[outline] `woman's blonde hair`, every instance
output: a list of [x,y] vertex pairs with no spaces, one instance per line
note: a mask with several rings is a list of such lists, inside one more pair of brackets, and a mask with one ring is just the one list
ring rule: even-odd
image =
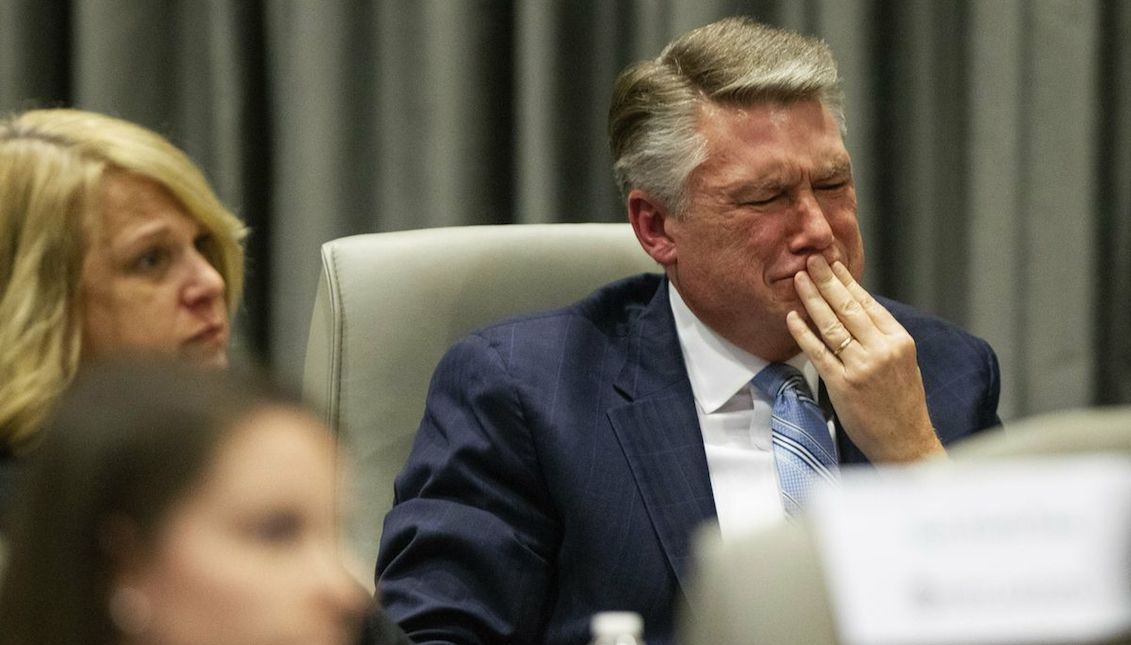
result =
[[183,152],[155,132],[129,122],[99,114],[71,109],[32,110],[0,120],[0,451],[26,448],[43,424],[55,400],[75,376],[81,356],[80,288],[84,253],[83,222],[86,213],[98,209],[103,178],[108,171],[124,171],[162,185],[213,238],[206,255],[225,281],[227,307],[233,313],[241,297],[243,284],[243,241],[248,229],[222,205],[198,167]]

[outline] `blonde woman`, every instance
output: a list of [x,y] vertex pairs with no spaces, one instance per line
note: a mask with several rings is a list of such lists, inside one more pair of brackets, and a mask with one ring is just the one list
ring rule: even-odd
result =
[[231,316],[242,293],[244,225],[222,205],[197,166],[164,137],[137,125],[104,115],[69,109],[33,110],[0,120],[0,512],[9,494],[12,462],[36,443],[37,434],[58,396],[71,381],[82,362],[124,349],[177,355],[199,364],[226,366]]

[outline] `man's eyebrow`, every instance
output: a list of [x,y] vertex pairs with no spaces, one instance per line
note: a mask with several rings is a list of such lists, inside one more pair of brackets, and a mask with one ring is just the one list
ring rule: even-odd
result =
[[834,177],[847,176],[851,176],[852,172],[851,162],[847,160],[841,160],[829,164],[815,173],[814,174],[815,179],[820,180],[828,179]]
[[746,196],[767,193],[775,193],[783,190],[787,183],[781,176],[771,176],[754,179],[745,179],[734,181],[722,187],[724,193],[734,196]]
[[753,181],[745,183],[740,187],[746,192],[777,192],[782,190],[788,184],[782,178],[775,178]]

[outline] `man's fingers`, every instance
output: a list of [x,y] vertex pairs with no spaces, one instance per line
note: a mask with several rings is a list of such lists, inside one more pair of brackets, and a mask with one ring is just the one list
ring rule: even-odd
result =
[[885,334],[900,333],[904,331],[902,327],[886,308],[879,303],[858,283],[845,266],[837,260],[831,267],[833,273],[844,286],[848,290],[877,327]]
[[839,347],[847,339],[851,339],[852,335],[850,331],[833,310],[822,293],[806,272],[799,272],[795,277],[795,287],[802,304],[808,312],[815,338],[821,342],[823,346],[831,350]]
[[822,339],[815,334],[799,313],[790,310],[786,317],[787,327],[800,348],[807,356],[817,369],[822,378],[829,381],[843,373],[844,367]]
[[[847,288],[840,277],[836,275],[823,256],[815,255],[809,258],[807,263],[808,271],[821,296],[839,321],[853,338],[865,345],[873,343],[880,334],[876,323],[858,300],[857,295]],[[844,338],[825,336],[831,347],[838,347]],[[823,330],[823,325],[817,328]]]

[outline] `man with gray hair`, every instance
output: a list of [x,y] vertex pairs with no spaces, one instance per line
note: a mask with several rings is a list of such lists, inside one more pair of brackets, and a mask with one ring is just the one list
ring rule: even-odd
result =
[[870,296],[859,283],[864,264],[851,161],[843,142],[844,119],[836,65],[825,43],[734,17],[677,37],[656,59],[632,65],[617,80],[608,121],[617,175],[637,239],[665,273],[618,280],[564,310],[507,321],[474,334],[451,348],[436,370],[416,445],[396,486],[397,502],[385,521],[377,580],[389,614],[419,643],[583,643],[593,612],[628,609],[642,614],[651,645],[671,642],[674,608],[683,601],[691,535],[702,522],[717,521],[724,538],[801,512],[815,482],[836,478],[838,463],[907,462],[946,452],[944,444],[999,423],[997,361],[986,342],[899,303]]

